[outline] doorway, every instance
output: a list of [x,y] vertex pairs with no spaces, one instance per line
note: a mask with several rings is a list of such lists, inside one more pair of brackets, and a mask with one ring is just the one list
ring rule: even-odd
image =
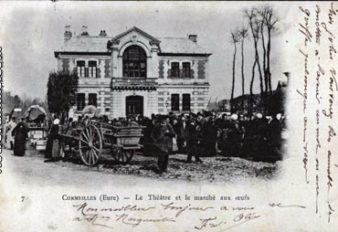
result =
[[143,116],[143,97],[141,96],[127,96],[126,99],[126,116],[130,116],[139,115]]

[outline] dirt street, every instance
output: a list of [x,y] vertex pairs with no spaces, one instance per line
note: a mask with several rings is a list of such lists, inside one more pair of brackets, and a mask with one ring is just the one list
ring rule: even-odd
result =
[[256,178],[269,179],[275,176],[278,171],[278,164],[251,161],[234,157],[202,157],[203,163],[186,163],[186,155],[181,154],[171,155],[169,161],[168,172],[160,175],[155,172],[157,161],[156,157],[151,157],[135,154],[130,164],[125,165],[119,164],[109,161],[102,162],[98,165],[94,167],[88,167],[84,165],[78,160],[61,161],[49,163],[44,162],[43,153],[39,152],[28,146],[25,157],[15,157],[12,151],[4,150],[3,154],[4,160],[3,165],[9,164],[14,171],[24,182],[35,182],[42,185],[50,183],[51,179],[55,184],[66,185],[95,185],[98,181],[104,183],[108,183],[112,181],[115,183],[133,180],[132,183],[139,178],[153,182],[156,181],[167,181],[174,180],[200,182],[198,181],[217,182],[235,182],[241,179]]

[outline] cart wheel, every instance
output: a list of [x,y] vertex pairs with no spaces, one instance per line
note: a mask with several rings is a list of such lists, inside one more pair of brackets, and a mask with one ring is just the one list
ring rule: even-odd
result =
[[102,138],[101,134],[99,130],[96,126],[92,125],[89,125],[82,130],[80,134],[79,144],[79,148],[80,156],[84,164],[88,166],[93,166],[97,164],[99,160],[102,150]]
[[126,164],[130,162],[133,156],[134,152],[133,150],[126,150],[121,147],[117,147],[113,149],[113,157],[115,161],[119,163]]

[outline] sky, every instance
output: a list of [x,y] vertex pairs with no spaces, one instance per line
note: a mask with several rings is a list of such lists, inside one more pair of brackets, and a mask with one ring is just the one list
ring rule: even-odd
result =
[[[197,34],[199,44],[212,54],[209,61],[210,96],[211,100],[230,98],[232,77],[233,45],[230,41],[230,32],[247,24],[242,10],[256,6],[262,6],[263,2],[64,2],[6,2],[0,2],[0,43],[4,56],[4,89],[20,96],[45,98],[46,94],[48,74],[56,69],[56,60],[53,53],[62,46],[64,39],[63,35],[66,25],[71,25],[71,30],[79,35],[82,25],[88,26],[89,35],[98,35],[100,30],[105,30],[109,36],[114,36],[134,26],[138,27],[149,34],[158,37],[185,37],[189,34]],[[275,88],[279,79],[283,78],[283,72],[288,71],[281,57],[288,44],[287,37],[288,29],[293,22],[287,22],[287,17],[290,2],[286,4],[275,2],[270,4],[274,9],[281,20],[277,25],[278,30],[273,34],[272,40],[271,65],[273,88]],[[245,71],[246,87],[245,92],[249,93],[249,82],[251,78],[251,69],[253,62],[253,41],[249,38],[245,43],[244,53],[245,57]],[[235,96],[241,95],[240,50],[239,44],[236,65]],[[260,91],[257,75],[254,87],[255,92]]]

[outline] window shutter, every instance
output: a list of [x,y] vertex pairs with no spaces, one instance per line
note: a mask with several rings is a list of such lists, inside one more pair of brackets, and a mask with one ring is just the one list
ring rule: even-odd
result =
[[168,78],[171,78],[171,69],[168,69]]
[[197,75],[199,79],[205,79],[205,61],[199,61],[198,64],[198,71]]
[[159,65],[159,78],[164,78],[164,61],[162,60],[160,60]]
[[190,71],[191,76],[190,74],[190,78],[194,79],[194,70],[192,68]]
[[101,69],[100,68],[96,68],[96,77],[99,78],[101,77]]
[[177,78],[183,78],[184,76],[183,69],[179,69],[179,77]]
[[83,76],[88,77],[89,77],[89,71],[87,66],[85,69],[85,75]]
[[105,78],[109,78],[109,73],[110,65],[109,60],[105,60],[105,67],[104,65],[105,74],[104,72]]

